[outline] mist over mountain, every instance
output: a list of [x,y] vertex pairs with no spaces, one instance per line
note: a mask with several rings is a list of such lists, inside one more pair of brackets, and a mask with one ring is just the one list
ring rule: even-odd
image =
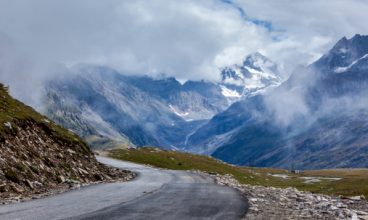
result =
[[[226,97],[212,95],[212,99],[217,100],[213,105],[204,96],[194,90],[186,88],[173,78],[166,78],[157,80],[147,77],[125,76],[107,67],[84,66],[75,68],[73,74],[50,81],[47,87],[43,110],[48,116],[60,124],[74,131],[83,137],[94,146],[107,147],[113,147],[122,144],[137,146],[150,145],[172,148],[184,141],[185,135],[202,120],[226,108]],[[206,83],[202,82],[203,86],[206,87]]]
[[210,122],[200,128],[189,139],[189,143],[196,146],[206,145],[208,149],[214,150],[213,155],[227,162],[244,165],[283,167],[288,169],[292,166],[303,169],[346,167],[367,167],[368,138],[366,134],[368,130],[366,117],[367,113],[367,99],[365,95],[368,87],[367,66],[368,36],[357,35],[350,39],[343,38],[327,53],[314,63],[305,68],[298,69],[285,82],[268,94],[255,96],[233,104],[228,110],[215,116]]
[[279,82],[274,80],[280,79],[276,74],[276,64],[258,53],[247,56],[242,66],[235,66],[227,68],[228,72],[232,68],[242,76],[228,76],[220,82],[196,81],[187,81],[182,84],[173,77],[165,77],[133,76],[125,75],[107,67],[87,65],[78,65],[70,69],[68,74],[52,79],[47,84],[42,111],[52,119],[82,136],[94,147],[104,148],[122,145],[137,146],[152,145],[170,149],[179,149],[198,152],[203,152],[202,148],[197,150],[188,145],[188,137],[215,115],[225,110],[234,102],[248,97],[261,90],[265,90]]
[[[286,81],[278,65],[260,53],[248,54],[241,63],[223,67],[220,74],[221,81],[190,80],[182,83],[173,77],[155,77],[144,75],[127,75],[106,66],[82,65],[59,69],[63,74],[48,78],[39,109],[59,124],[79,134],[94,148],[107,148],[121,146],[138,146],[151,145],[172,149],[201,153],[210,153],[214,156],[227,162],[241,165],[307,168],[357,167],[366,166],[367,150],[367,102],[365,95],[367,91],[368,36],[356,35],[350,39],[341,38],[332,49],[315,62],[306,67],[298,67]],[[335,159],[329,159],[332,154]]]

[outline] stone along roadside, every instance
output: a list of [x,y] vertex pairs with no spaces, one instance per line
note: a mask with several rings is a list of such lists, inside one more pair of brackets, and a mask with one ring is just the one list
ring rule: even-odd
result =
[[291,187],[283,189],[279,188],[247,185],[245,184],[241,184],[230,175],[212,175],[218,184],[228,186],[237,189],[248,199],[250,208],[244,219],[317,219],[357,219],[368,220],[368,203],[363,196],[345,197],[333,197],[319,194],[315,194],[308,192],[303,192]]

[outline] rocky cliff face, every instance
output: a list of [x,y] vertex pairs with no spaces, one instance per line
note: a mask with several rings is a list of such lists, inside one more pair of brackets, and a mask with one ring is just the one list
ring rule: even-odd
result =
[[87,146],[79,137],[55,124],[45,117],[37,113],[31,108],[14,99],[9,96],[5,87],[0,84],[0,200],[17,197],[20,198],[32,195],[45,193],[51,190],[71,187],[76,184],[81,184],[115,179],[119,178],[126,179],[131,177],[130,173],[126,171],[117,171],[104,166],[98,162]]

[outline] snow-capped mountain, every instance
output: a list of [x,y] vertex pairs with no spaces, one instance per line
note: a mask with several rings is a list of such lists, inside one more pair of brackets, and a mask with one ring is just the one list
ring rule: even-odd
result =
[[221,72],[221,88],[224,96],[228,97],[231,99],[236,100],[241,98],[250,96],[264,92],[268,88],[275,87],[281,84],[282,80],[277,64],[261,54],[257,52],[258,53],[251,54],[246,57],[241,65],[237,64],[223,68]]
[[299,169],[311,169],[345,167],[368,167],[368,100],[366,96],[368,89],[368,60],[366,56],[368,52],[368,36],[357,35],[350,39],[343,38],[329,51],[317,61],[304,69],[299,69],[271,93],[253,96],[235,103],[225,111],[215,116],[206,124],[198,129],[189,138],[188,145],[210,149],[214,151],[213,156],[228,162],[236,164],[258,166],[268,166],[288,168],[292,166]]

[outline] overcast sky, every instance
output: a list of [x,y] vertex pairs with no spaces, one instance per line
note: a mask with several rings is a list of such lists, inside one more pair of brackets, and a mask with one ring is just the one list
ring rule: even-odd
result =
[[[165,73],[181,79],[203,79],[216,80],[218,76],[218,68],[229,64],[238,63],[249,53],[259,51],[282,65],[287,73],[296,65],[310,63],[331,47],[342,36],[352,37],[355,33],[368,34],[368,1],[362,0],[247,0],[141,0],[132,1],[110,0],[0,0],[0,79],[9,84],[22,78],[41,78],[51,73],[54,63],[69,65],[80,63],[86,63],[108,65],[128,74],[152,74]],[[30,83],[23,80],[23,84]]]

